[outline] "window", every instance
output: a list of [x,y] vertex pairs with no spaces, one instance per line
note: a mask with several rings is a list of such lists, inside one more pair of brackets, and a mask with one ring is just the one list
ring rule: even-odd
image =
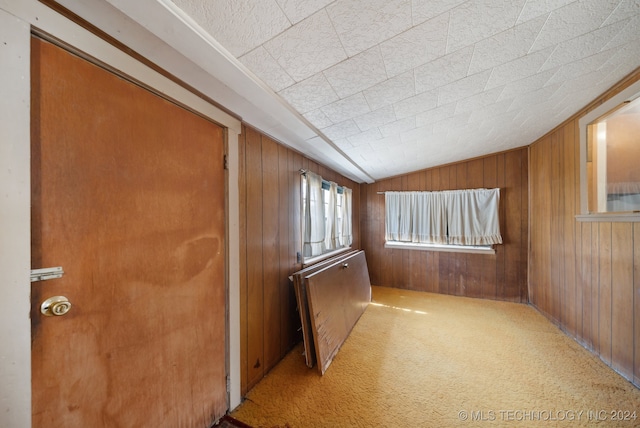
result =
[[492,245],[502,243],[499,226],[498,212],[499,200],[499,189],[475,189],[435,192],[385,192],[385,246],[412,249],[428,249],[441,251],[478,252],[493,252]]
[[587,130],[587,168],[589,192],[589,212],[620,212],[640,210],[640,98],[631,101],[627,101],[617,107],[612,111],[588,125]]
[[303,250],[302,254],[305,264],[324,258],[349,247],[352,242],[352,190],[348,188],[339,186],[335,183],[324,180],[319,175],[306,171],[302,175]]
[[579,220],[628,221],[640,221],[640,153],[640,82],[637,82],[584,116],[579,122],[580,130],[581,168],[581,215],[577,216]]

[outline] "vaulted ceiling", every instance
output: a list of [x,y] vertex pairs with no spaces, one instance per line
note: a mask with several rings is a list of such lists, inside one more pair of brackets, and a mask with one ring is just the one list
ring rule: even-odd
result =
[[[548,132],[640,65],[640,0],[238,0],[107,0],[111,5],[183,55],[222,84],[222,91],[203,89],[251,125],[357,181],[365,182],[526,145]],[[81,10],[80,1],[66,0],[71,9]]]

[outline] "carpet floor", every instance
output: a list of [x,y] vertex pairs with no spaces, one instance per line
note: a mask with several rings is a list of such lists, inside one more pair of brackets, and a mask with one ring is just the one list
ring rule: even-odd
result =
[[254,427],[404,427],[568,426],[640,427],[640,391],[567,336],[529,305],[483,300],[379,287],[373,287],[372,301],[324,375],[305,367],[301,344],[289,354],[247,395],[246,400],[230,415]]

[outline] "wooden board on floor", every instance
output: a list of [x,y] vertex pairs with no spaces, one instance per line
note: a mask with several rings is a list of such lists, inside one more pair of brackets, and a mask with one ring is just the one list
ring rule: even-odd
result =
[[315,365],[316,361],[315,355],[316,355],[311,328],[311,321],[308,308],[308,303],[305,279],[305,276],[324,268],[345,257],[355,254],[359,250],[354,250],[312,265],[295,273],[291,276],[294,286],[296,297],[298,311],[300,318],[303,337],[304,353],[306,365],[311,368]]
[[319,372],[324,374],[342,345],[371,300],[371,286],[364,251],[360,251],[306,277],[307,294],[315,348]]

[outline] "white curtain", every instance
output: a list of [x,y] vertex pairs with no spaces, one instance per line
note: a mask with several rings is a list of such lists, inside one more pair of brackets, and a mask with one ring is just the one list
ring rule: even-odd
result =
[[402,241],[412,241],[412,201],[413,197],[412,192],[385,192],[385,208],[386,212],[385,231],[385,240]]
[[469,190],[434,192],[385,192],[385,240],[392,241],[461,245],[489,245],[502,243],[499,227],[498,211],[499,201],[499,189],[477,189]]
[[415,195],[415,202],[413,206],[414,229],[411,242],[418,243],[424,243],[447,244],[447,226],[446,219],[445,198],[443,194],[438,192],[413,192]]
[[326,217],[325,238],[325,246],[326,250],[332,250],[340,247],[338,225],[338,209],[337,204],[338,194],[337,190],[338,186],[335,182],[330,182],[329,185]]
[[352,236],[352,190],[343,186],[343,199],[341,208],[341,212],[342,222],[340,234],[340,244],[343,246],[348,246],[352,244],[353,237]]
[[305,257],[310,257],[321,254],[325,252],[325,208],[324,193],[322,187],[322,177],[310,172],[306,172],[306,188],[304,228],[304,234],[303,253]]
[[490,245],[502,243],[499,226],[498,210],[499,204],[499,189],[476,189],[470,190],[449,191],[445,193],[447,200],[446,204],[448,231],[448,243],[454,245]]
[[402,233],[400,225],[401,221],[400,219],[401,215],[401,192],[395,192],[387,191],[385,194],[385,241],[399,241]]

